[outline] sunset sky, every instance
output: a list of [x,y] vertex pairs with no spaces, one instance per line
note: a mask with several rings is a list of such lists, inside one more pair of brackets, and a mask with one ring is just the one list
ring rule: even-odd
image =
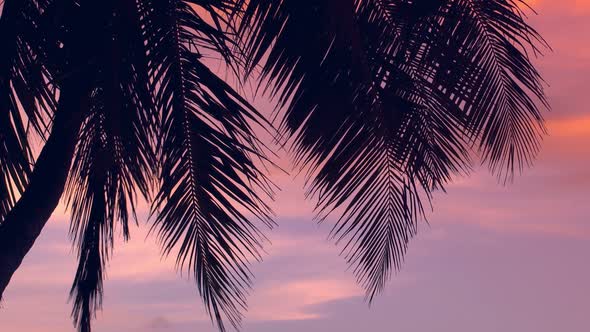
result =
[[[547,92],[552,108],[546,115],[549,132],[534,168],[527,170],[510,185],[502,186],[484,169],[477,170],[471,177],[458,179],[448,187],[448,194],[436,194],[428,224],[422,224],[419,235],[411,244],[404,266],[370,307],[363,301],[363,293],[336,247],[326,239],[330,228],[328,224],[318,226],[312,219],[312,204],[304,201],[303,179],[280,175],[274,178],[282,189],[273,205],[279,227],[268,234],[272,244],[267,245],[263,263],[252,265],[256,278],[243,325],[243,332],[326,332],[390,331],[411,332],[590,332],[590,147],[590,0],[528,0],[540,14],[529,19],[554,49],[536,62],[548,85]],[[97,332],[143,331],[216,332],[205,312],[194,283],[176,272],[173,259],[164,260],[153,237],[146,238],[146,221],[143,212],[139,228],[133,228],[131,242],[117,244],[108,269],[103,311],[99,312],[94,327]],[[69,289],[75,273],[76,263],[68,236],[68,218],[62,210],[56,212],[6,290],[0,313],[0,331],[39,332],[75,331],[70,316]],[[270,113],[269,102],[258,100],[257,104]],[[278,162],[284,167],[289,167],[288,160]]]

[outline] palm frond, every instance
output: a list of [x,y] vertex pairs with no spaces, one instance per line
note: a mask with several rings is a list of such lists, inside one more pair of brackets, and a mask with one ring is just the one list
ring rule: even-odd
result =
[[493,171],[505,174],[532,161],[541,137],[543,120],[533,99],[545,102],[541,82],[526,52],[545,44],[537,33],[527,25],[515,0],[473,0],[421,1],[400,0],[296,1],[249,0],[241,2],[244,7],[240,29],[249,70],[255,70],[260,63],[264,85],[285,109],[280,128],[283,134],[292,139],[296,165],[309,168],[309,195],[318,198],[318,216],[321,221],[337,210],[339,217],[331,236],[344,244],[343,253],[354,267],[359,282],[365,286],[369,300],[382,288],[391,271],[399,267],[411,237],[416,234],[416,222],[423,217],[423,201],[435,190],[444,188],[454,175],[468,173],[471,165],[471,148],[477,144]]
[[74,301],[72,316],[80,331],[91,331],[91,318],[101,306],[105,264],[112,249],[116,223],[120,224],[124,240],[129,237],[129,219],[135,217],[135,209],[138,192],[146,199],[150,199],[156,165],[154,136],[156,128],[155,110],[149,90],[148,65],[140,26],[138,8],[135,1],[104,1],[93,6],[87,4],[82,13],[92,14],[93,25],[97,26],[93,40],[95,50],[92,54],[91,71],[97,74],[92,79],[93,91],[90,101],[90,108],[80,132],[80,137],[73,163],[67,193],[72,211],[71,229],[79,259],[78,268],[70,294]]
[[55,108],[55,98],[54,91],[46,84],[51,78],[46,68],[42,65],[43,61],[42,43],[36,32],[42,10],[46,5],[46,1],[34,1],[30,0],[16,1],[5,1],[0,19],[0,43],[4,44],[0,57],[0,162],[2,166],[0,170],[0,223],[26,187],[34,160],[30,142],[33,133],[43,138],[47,127],[47,121],[52,115]]
[[271,194],[266,177],[257,167],[256,160],[264,159],[264,148],[254,135],[248,121],[263,122],[261,115],[225,82],[208,69],[202,60],[204,55],[218,54],[222,59],[230,60],[230,41],[216,23],[211,24],[202,17],[203,12],[216,18],[218,5],[225,2],[154,1],[142,2],[147,38],[152,67],[151,75],[158,105],[161,111],[160,155],[161,161],[160,187],[154,203],[154,210],[157,214],[154,224],[166,255],[177,251],[177,264],[193,276],[208,311],[221,331],[225,331],[224,318],[234,327],[239,327],[242,315],[241,311],[246,308],[246,293],[251,283],[251,274],[248,266],[250,259],[260,259],[259,251],[264,237],[255,220],[261,221],[262,225],[272,226],[270,211],[256,189]]
[[[439,76],[447,75],[440,80],[448,81],[449,77],[454,77],[446,93],[450,96],[461,99],[466,104],[462,107],[466,115],[466,127],[479,143],[479,148],[483,154],[483,159],[498,176],[510,179],[515,172],[519,172],[525,167],[530,166],[539,150],[539,144],[545,131],[543,118],[539,106],[548,106],[545,99],[541,77],[529,59],[529,53],[538,54],[548,46],[539,34],[525,22],[525,17],[519,5],[524,2],[517,0],[496,0],[492,1],[474,0],[453,1],[445,10],[444,15],[449,19],[438,26],[440,36],[447,36],[446,41],[452,45],[452,50],[447,51],[452,57],[436,54],[442,59],[438,62],[447,64],[446,72],[452,71],[450,75],[441,70]],[[450,69],[451,63],[459,63],[455,68]]]

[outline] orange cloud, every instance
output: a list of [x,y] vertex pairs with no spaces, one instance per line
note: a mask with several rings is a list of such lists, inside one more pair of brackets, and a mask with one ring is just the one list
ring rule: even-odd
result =
[[[586,14],[590,12],[590,0],[564,0],[560,1],[550,0],[524,0],[525,3],[537,11],[542,11],[546,9],[555,10],[555,9],[560,10],[566,11],[578,15],[582,15]],[[523,4],[519,5],[524,8],[528,6]]]
[[590,116],[585,116],[583,117],[573,118],[552,120],[547,123],[550,135],[552,136],[565,137],[585,137],[590,136]]

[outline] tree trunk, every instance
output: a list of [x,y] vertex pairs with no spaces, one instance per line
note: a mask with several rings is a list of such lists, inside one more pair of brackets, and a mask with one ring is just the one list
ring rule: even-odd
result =
[[78,135],[87,105],[89,89],[74,79],[67,79],[62,86],[57,110],[53,120],[52,130],[37,160],[28,185],[25,191],[0,225],[0,300],[12,276],[20,265],[58,204],[64,190],[74,153]]

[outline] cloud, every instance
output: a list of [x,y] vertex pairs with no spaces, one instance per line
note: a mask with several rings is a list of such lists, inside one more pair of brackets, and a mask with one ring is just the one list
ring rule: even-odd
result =
[[[590,0],[564,0],[560,1],[548,0],[524,0],[524,2],[531,6],[534,10],[539,11],[546,15],[549,10],[566,12],[573,15],[578,15],[582,16],[590,13]],[[526,6],[522,6],[520,7],[526,8]]]
[[162,330],[169,330],[172,326],[171,322],[165,317],[163,316],[159,316],[150,320],[146,325],[148,329],[161,331]]
[[304,320],[321,318],[320,314],[309,310],[309,307],[332,301],[345,299],[359,296],[363,294],[362,290],[350,280],[342,279],[318,279],[314,280],[277,281],[272,283],[266,284],[264,289],[257,290],[261,293],[248,314],[248,319],[255,320],[271,321],[276,320]]

